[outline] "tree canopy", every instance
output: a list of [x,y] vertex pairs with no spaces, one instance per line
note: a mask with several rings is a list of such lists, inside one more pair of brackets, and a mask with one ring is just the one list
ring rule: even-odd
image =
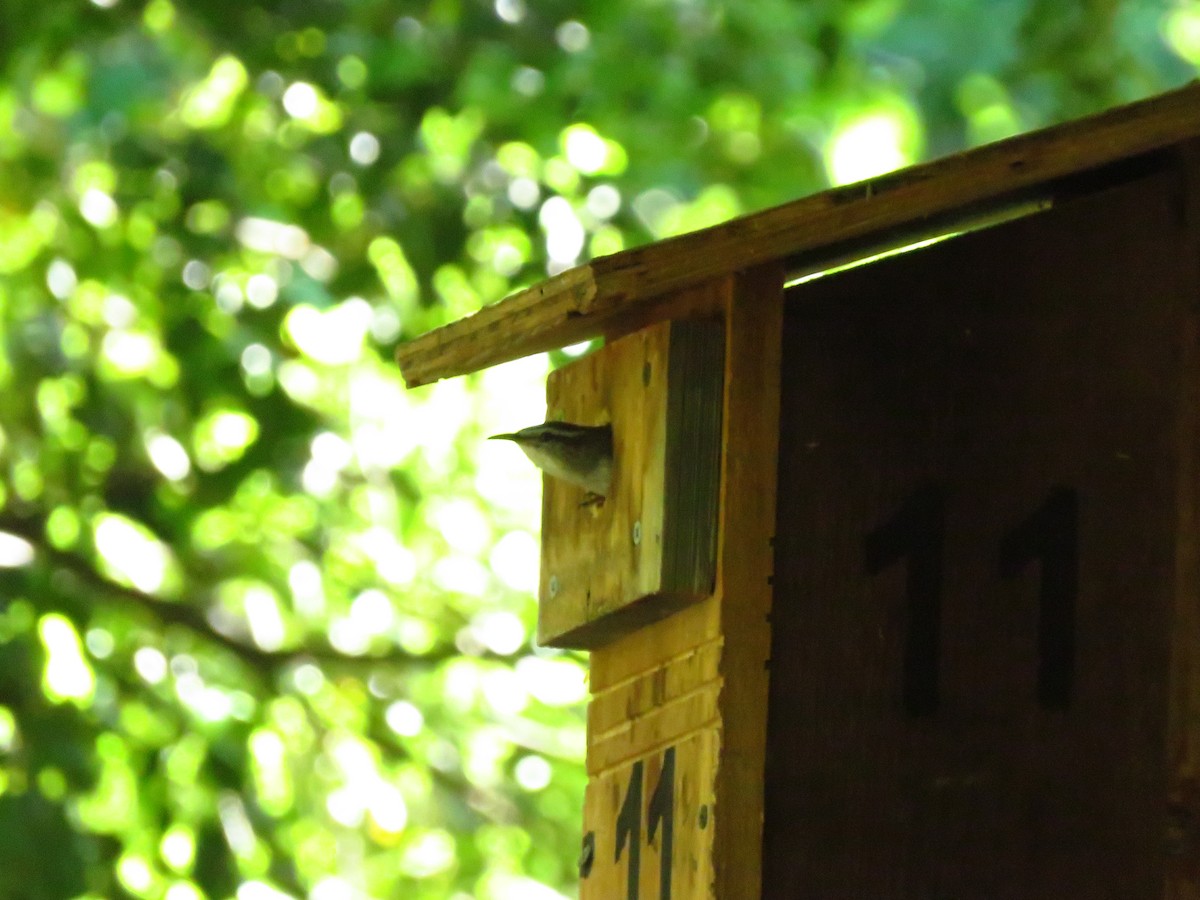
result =
[[396,344],[590,257],[707,225],[822,188],[1151,94],[1187,79],[1200,59],[1200,11],[1148,1],[861,0],[726,2],[715,0],[330,0],[247,4],[201,0],[7,0],[0,8],[0,898],[268,899],[273,897],[528,900],[573,895],[583,787],[585,659],[532,646],[538,552],[536,472],[511,449],[481,444],[482,436],[540,421],[547,359],[539,357],[406,394],[390,357]]

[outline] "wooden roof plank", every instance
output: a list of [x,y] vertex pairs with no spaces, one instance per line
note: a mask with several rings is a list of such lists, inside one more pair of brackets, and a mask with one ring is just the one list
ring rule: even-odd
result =
[[[589,337],[588,313],[596,296],[595,284],[589,264],[584,265],[514,294],[463,319],[427,333],[399,347],[396,355],[407,385],[411,387],[478,370],[501,362],[552,349]],[[573,326],[578,328],[579,337],[571,337]]]
[[415,386],[583,340],[609,331],[613,319],[626,314],[644,317],[643,307],[660,301],[663,294],[769,261],[786,259],[939,218],[1009,197],[1027,197],[1041,185],[1163,148],[1200,134],[1200,84],[1193,83],[1161,96],[919,165],[880,178],[829,190],[705,229],[595,259],[401,346],[396,355],[407,384]]

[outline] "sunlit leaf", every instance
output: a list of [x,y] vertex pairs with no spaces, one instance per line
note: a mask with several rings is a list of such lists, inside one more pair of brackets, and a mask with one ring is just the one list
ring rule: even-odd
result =
[[224,125],[231,117],[234,104],[248,84],[248,74],[242,62],[236,56],[226,55],[215,60],[206,78],[188,89],[183,96],[179,111],[182,120],[189,128],[212,129]]

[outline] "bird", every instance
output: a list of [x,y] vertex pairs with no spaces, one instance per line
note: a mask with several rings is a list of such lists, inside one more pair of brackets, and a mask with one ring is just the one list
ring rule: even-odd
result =
[[583,505],[601,504],[611,488],[614,456],[612,428],[610,424],[588,426],[558,421],[549,421],[510,433],[491,435],[489,440],[507,440],[517,444],[534,464],[547,474],[588,491]]

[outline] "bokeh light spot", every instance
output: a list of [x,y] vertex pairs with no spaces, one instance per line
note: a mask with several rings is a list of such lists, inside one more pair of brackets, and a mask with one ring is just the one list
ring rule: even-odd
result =
[[523,757],[519,760],[514,768],[514,776],[523,789],[534,792],[544,789],[550,783],[552,775],[552,769],[549,763],[543,757],[531,754]]
[[54,702],[69,700],[88,702],[92,698],[95,688],[95,676],[83,653],[82,642],[72,623],[65,617],[56,613],[49,613],[39,620],[38,631],[46,656],[43,678],[43,687],[47,696]]
[[407,701],[395,701],[388,706],[385,715],[385,720],[389,727],[397,734],[404,737],[413,737],[420,733],[424,725],[424,718],[418,707]]
[[95,518],[93,529],[95,546],[101,557],[103,566],[111,577],[146,593],[154,593],[164,588],[172,574],[174,562],[169,549],[144,526],[118,514],[104,513]]
[[577,53],[583,51],[589,46],[591,38],[589,29],[582,23],[576,20],[569,20],[559,25],[555,32],[556,41],[563,50],[569,53]]
[[539,212],[539,222],[546,236],[546,249],[552,265],[559,271],[576,264],[584,246],[586,235],[582,224],[576,215],[570,203],[564,197],[556,196],[546,199]]
[[518,24],[525,18],[527,11],[524,0],[495,0],[494,8],[497,15],[501,20],[509,24]]
[[282,98],[282,103],[285,110],[291,117],[302,119],[312,116],[317,110],[319,100],[318,95],[314,86],[305,82],[295,82],[286,89]]
[[35,558],[34,546],[24,538],[7,532],[0,531],[0,569],[7,568],[19,568],[29,565]]
[[81,197],[79,203],[80,215],[91,224],[99,228],[106,228],[112,226],[117,221],[119,214],[119,209],[114,199],[108,194],[98,188],[88,188]]
[[184,825],[173,825],[166,830],[160,842],[160,853],[164,861],[174,870],[178,872],[187,871],[194,861],[196,847],[195,836],[191,828]]
[[839,185],[851,183],[875,177],[900,168],[914,161],[917,137],[915,124],[897,110],[889,109],[874,109],[849,121],[837,130],[830,140],[826,152],[827,166],[832,183]]
[[349,145],[349,153],[352,160],[360,166],[369,166],[378,160],[381,150],[380,140],[370,132],[360,131],[351,138]]
[[191,461],[184,446],[172,436],[159,431],[147,432],[146,441],[147,452],[154,466],[163,476],[172,481],[180,481],[188,477],[191,471]]

